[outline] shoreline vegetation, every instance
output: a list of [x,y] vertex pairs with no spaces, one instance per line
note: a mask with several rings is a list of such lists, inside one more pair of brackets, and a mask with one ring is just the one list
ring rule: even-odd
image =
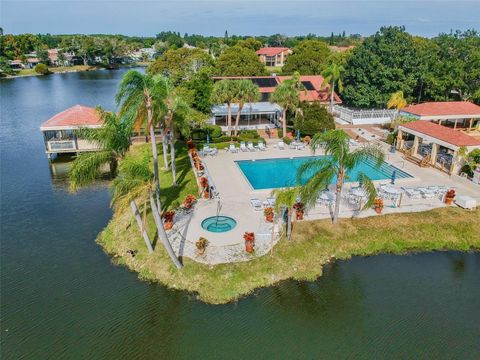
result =
[[[271,286],[288,279],[312,281],[322,275],[323,266],[333,261],[349,259],[353,256],[368,256],[382,253],[401,254],[420,251],[453,250],[461,251],[480,250],[480,227],[475,226],[480,215],[480,210],[470,211],[451,207],[417,213],[394,214],[364,218],[342,219],[334,226],[329,219],[296,222],[291,240],[281,239],[271,254],[246,262],[210,266],[198,263],[188,258],[183,258],[184,269],[177,270],[160,242],[154,240],[154,253],[149,255],[131,212],[127,209],[115,209],[113,217],[107,226],[99,235],[96,241],[112,258],[114,263],[125,266],[131,270],[137,272],[140,279],[159,283],[169,288],[195,293],[199,300],[213,304],[222,304],[234,301],[261,288]],[[184,144],[177,143],[178,149],[177,158],[178,186],[171,188],[171,172],[160,170],[162,202],[170,209],[176,207],[187,194],[197,194],[196,184]],[[127,156],[142,156],[149,151],[149,144],[133,146]],[[147,232],[155,239],[155,224],[150,211],[147,215]],[[158,147],[160,167],[163,168],[161,143]],[[138,204],[142,204],[144,199],[138,199]]]
[[[70,73],[81,72],[93,71],[102,70],[109,70],[104,67],[95,65],[75,65],[71,66],[48,67],[49,72],[45,75]],[[42,74],[35,72],[35,69],[23,69],[14,75],[8,75],[3,79],[11,79],[27,77],[34,76],[43,76],[46,74]],[[148,67],[148,63],[133,63],[135,64],[119,65],[119,68]]]

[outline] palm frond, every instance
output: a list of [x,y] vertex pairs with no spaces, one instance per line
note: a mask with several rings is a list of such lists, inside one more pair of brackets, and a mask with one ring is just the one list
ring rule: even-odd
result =
[[79,187],[84,186],[92,182],[99,177],[101,171],[101,167],[112,162],[113,155],[111,151],[99,151],[97,152],[92,152],[82,153],[76,157],[69,171],[70,187],[71,191],[76,191]]
[[275,199],[275,211],[278,213],[283,206],[289,208],[291,208],[297,201],[299,194],[299,189],[296,187],[290,187],[292,188],[280,189],[276,189],[271,192],[271,194]]
[[326,188],[331,184],[337,173],[336,167],[330,166],[326,164],[316,172],[310,178],[301,188],[301,195],[302,201],[307,207],[311,207],[315,205],[318,195]]
[[359,181],[361,187],[367,196],[368,198],[367,202],[364,205],[363,209],[367,209],[371,207],[374,203],[374,201],[377,196],[377,192],[374,184],[370,178],[364,173],[363,172],[359,172],[357,176],[357,181]]
[[349,160],[348,164],[344,165],[347,169],[351,169],[356,166],[360,162],[369,159],[374,160],[377,168],[381,166],[384,161],[385,155],[381,147],[377,145],[365,145],[360,148],[350,153]]

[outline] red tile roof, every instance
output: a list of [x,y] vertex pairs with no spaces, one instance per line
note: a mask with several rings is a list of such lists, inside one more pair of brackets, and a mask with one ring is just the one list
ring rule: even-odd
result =
[[256,53],[257,55],[274,56],[291,49],[284,47],[265,47],[256,51]]
[[69,127],[90,126],[101,125],[102,121],[99,114],[95,108],[79,105],[75,105],[55,115],[51,118],[42,124],[41,127]]
[[449,102],[430,102],[414,105],[410,105],[400,111],[420,116],[429,116],[462,115],[480,115],[480,106],[474,104],[470,102],[464,101],[453,101]]
[[475,138],[465,134],[463,132],[427,121],[421,120],[417,120],[419,121],[410,122],[399,126],[416,131],[426,135],[443,141],[456,146],[480,146],[480,140],[475,139]]
[[[315,90],[311,90],[305,91],[300,93],[300,100],[312,102],[312,101],[329,102],[330,98],[329,86],[327,83],[325,87],[322,87],[324,79],[321,75],[302,75],[299,80],[303,82],[308,81],[311,83]],[[228,76],[224,77],[220,76],[216,76],[212,78],[215,80],[228,79],[255,79],[262,78],[267,79],[272,78],[279,84],[286,80],[291,78],[291,76]],[[275,87],[260,87],[259,90],[262,93],[271,93],[275,91]],[[337,103],[342,103],[342,101],[338,94],[334,93],[334,101]]]

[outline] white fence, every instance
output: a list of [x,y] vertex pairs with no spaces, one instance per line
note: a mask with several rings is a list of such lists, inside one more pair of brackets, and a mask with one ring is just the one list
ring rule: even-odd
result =
[[334,105],[334,116],[338,118],[343,121],[347,122],[354,125],[371,124],[381,124],[390,123],[395,115],[395,110],[379,109],[355,110],[346,108],[339,105]]

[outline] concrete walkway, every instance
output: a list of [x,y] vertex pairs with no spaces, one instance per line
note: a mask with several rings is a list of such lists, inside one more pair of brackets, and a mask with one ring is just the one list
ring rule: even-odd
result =
[[[267,140],[267,150],[263,151],[231,153],[221,149],[217,155],[204,157],[203,160],[219,194],[218,199],[208,200],[201,199],[197,204],[193,213],[176,217],[174,229],[170,233],[170,238],[177,253],[207,264],[214,264],[249,260],[256,256],[261,256],[268,252],[273,244],[277,242],[281,226],[276,226],[274,239],[272,243],[272,225],[264,220],[263,211],[254,211],[250,203],[250,198],[257,198],[262,201],[271,196],[271,190],[254,190],[234,160],[265,159],[306,156],[312,155],[310,149],[299,150],[291,149],[280,150],[274,147],[276,140]],[[423,168],[404,160],[401,153],[390,153],[388,144],[380,143],[386,155],[385,161],[412,175],[412,178],[396,180],[394,187],[446,186],[455,188],[458,195],[466,195],[474,197],[480,205],[480,187],[465,179],[455,176],[451,177],[437,170],[430,168]],[[424,211],[445,206],[440,198],[428,199],[410,199],[404,196],[400,207],[394,207],[386,200],[383,213],[413,212]],[[205,218],[216,215],[219,202],[221,206],[220,215],[230,216],[238,222],[233,230],[223,233],[213,233],[202,228],[201,223]],[[346,203],[342,203],[340,217],[355,217],[378,216],[373,209],[361,211]],[[332,210],[325,206],[317,206],[306,211],[306,220],[329,218]],[[244,250],[244,242],[243,235],[246,231],[256,233],[257,246],[255,255],[247,254]],[[199,237],[206,237],[210,243],[204,256],[196,256],[195,243]],[[345,186],[345,193],[353,186],[357,183],[350,183]],[[389,183],[389,180],[375,181],[375,184]]]

